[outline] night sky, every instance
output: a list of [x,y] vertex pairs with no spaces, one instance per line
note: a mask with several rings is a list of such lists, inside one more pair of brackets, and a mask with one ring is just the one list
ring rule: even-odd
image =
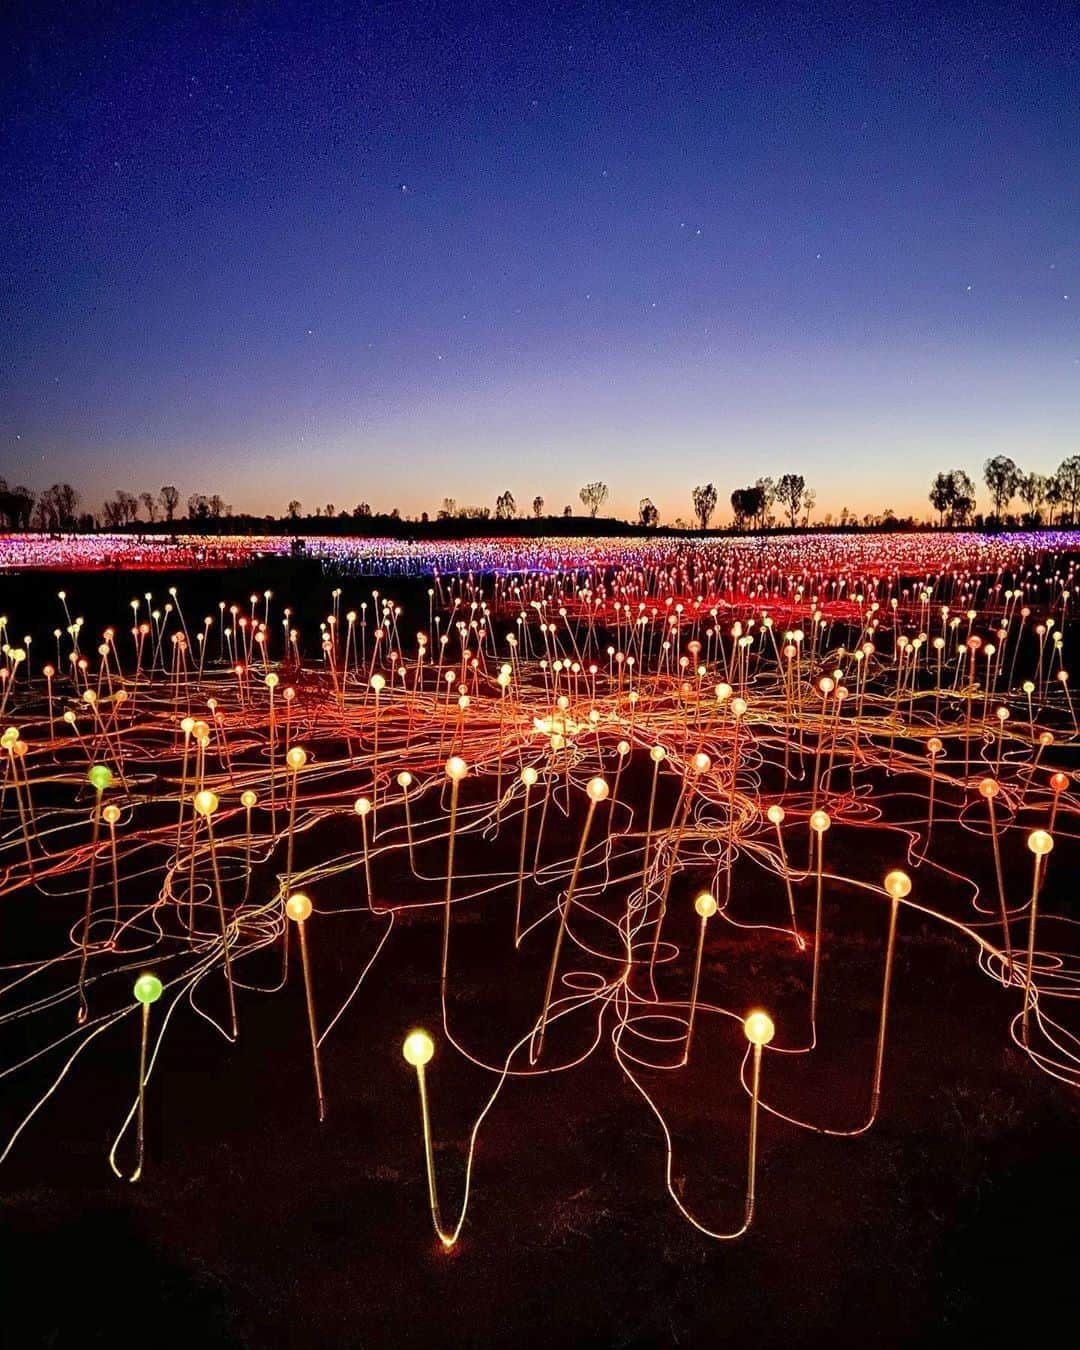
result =
[[593,477],[609,482],[613,513],[631,513],[647,493],[667,520],[691,515],[690,488],[711,479],[722,497],[763,473],[801,472],[818,492],[818,515],[841,508],[927,512],[932,472],[962,466],[980,481],[983,459],[1000,452],[1045,473],[1080,447],[1080,20],[1074,5],[904,5],[413,3],[100,5],[5,5],[0,30],[0,475],[39,488],[67,478],[95,510],[116,488],[218,492],[237,509],[283,512],[287,501],[434,512],[444,496],[490,505],[508,487],[524,511],[538,491],[556,513]]

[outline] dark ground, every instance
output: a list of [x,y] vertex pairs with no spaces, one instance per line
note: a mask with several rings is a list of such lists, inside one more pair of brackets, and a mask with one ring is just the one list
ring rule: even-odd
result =
[[[898,1346],[1037,1342],[1079,1312],[1071,1227],[1078,1209],[1076,1093],[1041,1074],[1011,1046],[1006,1029],[1019,1001],[979,971],[964,939],[908,912],[901,919],[882,1117],[862,1139],[830,1139],[763,1116],[757,1221],[745,1240],[717,1245],[698,1236],[664,1193],[662,1140],[653,1116],[619,1072],[606,1039],[582,1068],[508,1084],[481,1132],[469,1214],[459,1248],[445,1256],[432,1238],[414,1077],[399,1055],[402,1033],[417,1022],[438,1032],[439,912],[430,908],[401,918],[371,975],[323,1048],[329,1119],[316,1123],[300,979],[279,995],[241,994],[239,1044],[229,1047],[194,1013],[178,1012],[149,1088],[147,1174],[137,1186],[113,1180],[105,1156],[133,1093],[138,1039],[134,1018],[97,1040],[0,1168],[0,1343],[17,1347],[83,1347],[140,1341],[208,1347],[601,1345]],[[868,1091],[884,935],[884,909],[837,881],[828,888],[819,1050],[791,1061],[766,1053],[762,1091],[777,1108],[842,1128],[863,1118]],[[742,1033],[726,1019],[702,1019],[688,1070],[641,1075],[667,1113],[684,1201],[707,1224],[738,1226],[745,1164],[746,1100],[737,1083]],[[509,890],[455,913],[451,1015],[455,1034],[476,1053],[499,1059],[536,1015],[553,936],[547,923],[515,954],[507,932]],[[778,1046],[805,1038],[809,963],[781,939],[712,924],[701,995],[733,1010],[764,1004],[776,1018]],[[357,871],[312,885],[314,980],[323,1022],[340,1005],[382,932],[385,920],[342,910],[357,903]],[[444,1210],[457,1214],[466,1136],[493,1083],[438,1036],[429,1078]],[[835,828],[829,833],[829,866],[873,881],[905,859],[899,834]],[[782,912],[782,892],[754,868],[739,864],[732,917]],[[989,851],[970,835],[942,827],[936,853],[992,888]],[[33,1072],[0,1081],[0,1120],[6,1136],[48,1079]],[[912,875],[921,901],[970,919],[966,894],[924,866]],[[375,888],[396,903],[437,899],[439,888],[411,882],[380,861]],[[6,961],[41,932],[16,910],[30,894],[7,898]],[[1045,913],[1071,905],[1072,841],[1046,886]],[[331,821],[302,838],[300,866],[334,852],[343,826]],[[461,852],[487,871],[516,864],[516,830],[491,850]],[[550,1034],[555,1058],[587,1044],[588,1014]],[[675,880],[673,914],[709,879],[689,870]],[[14,580],[0,583],[5,610],[19,613],[33,597]],[[1010,885],[1029,875],[1021,840],[1006,852]],[[661,989],[684,998],[689,964],[664,970]],[[161,584],[115,577],[120,602]],[[243,972],[253,982],[272,975],[276,955],[267,953]],[[222,1016],[222,987],[210,980],[200,998]],[[798,889],[802,925],[812,920],[812,887]],[[420,871],[439,872],[443,852],[420,853]],[[675,919],[671,936],[688,949],[694,930]],[[0,1041],[4,1065],[17,1049],[19,1030]]]

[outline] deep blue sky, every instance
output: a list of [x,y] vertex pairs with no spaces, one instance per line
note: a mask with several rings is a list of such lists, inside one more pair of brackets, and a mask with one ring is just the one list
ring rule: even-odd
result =
[[1043,472],[1080,448],[1080,26],[1075,5],[816,5],[443,3],[101,5],[85,0],[62,7],[16,3],[0,23],[0,475],[38,487],[68,478],[94,508],[116,488],[220,492],[235,508],[282,511],[287,500],[434,511],[444,495],[488,504],[509,487],[522,507],[538,492],[558,511],[588,478],[607,480],[616,512],[651,494],[666,519],[690,514],[689,488],[711,478],[722,494],[762,473],[803,472],[825,510],[922,509],[931,472],[1006,453]]

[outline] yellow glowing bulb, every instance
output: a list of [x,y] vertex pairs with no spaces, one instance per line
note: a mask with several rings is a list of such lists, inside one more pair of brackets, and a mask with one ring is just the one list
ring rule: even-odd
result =
[[310,900],[305,894],[297,892],[290,896],[285,908],[289,918],[297,922],[303,922],[309,917],[312,911],[312,904]]
[[362,816],[366,816],[371,810],[371,800],[365,797],[359,797],[354,804],[354,809],[357,815]]
[[279,678],[277,674],[273,672],[269,672],[266,676],[264,681],[266,686],[271,689],[276,688],[279,683]]
[[591,800],[595,803],[599,803],[606,799],[609,794],[609,787],[606,780],[598,776],[591,779],[587,786],[587,792]]
[[1038,856],[1044,856],[1050,853],[1054,846],[1054,839],[1046,830],[1036,829],[1029,834],[1027,842],[1029,849]]
[[736,717],[740,717],[746,713],[748,706],[747,702],[741,698],[737,698],[732,700],[731,706],[732,712]]
[[650,751],[650,756],[654,763],[659,764],[666,758],[666,752],[663,746],[659,745],[654,745]]
[[811,815],[809,821],[811,828],[816,832],[820,834],[827,830],[831,824],[830,816],[823,810],[815,810]]
[[701,773],[707,772],[711,767],[711,760],[709,756],[702,752],[697,752],[693,758],[693,766],[696,772]]
[[397,777],[397,783],[402,789],[406,789],[413,783],[412,774],[408,771],[402,771]]
[[996,780],[988,777],[981,780],[979,784],[979,792],[985,798],[990,799],[997,796],[999,791],[999,786]]
[[195,794],[193,801],[197,812],[206,817],[211,816],[218,808],[219,800],[216,794],[209,790],[205,789]]
[[414,1030],[406,1037],[402,1049],[403,1057],[411,1065],[418,1068],[424,1066],[431,1061],[434,1051],[434,1044],[432,1039],[424,1030]]
[[371,688],[378,694],[385,686],[385,678],[380,674],[376,673],[372,677],[370,681]]
[[458,756],[452,756],[446,761],[445,768],[446,775],[453,781],[459,782],[467,776],[468,770],[468,766],[464,760]]
[[524,785],[528,787],[534,786],[538,780],[538,775],[536,769],[530,766],[526,766],[521,772],[521,780]]
[[257,801],[257,795],[253,790],[249,789],[243,792],[241,796],[241,802],[244,807],[250,809],[256,805]]
[[302,747],[294,746],[287,751],[286,758],[286,762],[289,768],[297,772],[307,764],[307,752]]
[[707,919],[713,916],[717,911],[717,903],[714,897],[708,891],[703,891],[697,897],[694,902],[694,907],[697,914],[703,919]]
[[894,899],[902,899],[911,893],[912,885],[909,875],[900,870],[893,870],[888,873],[884,879],[884,890]]
[[762,1011],[754,1011],[749,1014],[744,1021],[743,1027],[745,1035],[750,1043],[757,1046],[764,1046],[771,1042],[775,1034],[775,1026],[768,1014]]
[[771,805],[766,812],[768,820],[775,825],[781,824],[785,818],[785,813],[783,808],[778,805]]

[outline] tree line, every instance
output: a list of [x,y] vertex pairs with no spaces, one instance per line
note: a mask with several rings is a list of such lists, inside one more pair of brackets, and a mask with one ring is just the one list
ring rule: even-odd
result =
[[[10,530],[36,530],[49,533],[100,528],[115,530],[146,526],[165,530],[181,521],[217,532],[225,521],[253,528],[257,523],[335,522],[339,533],[351,522],[362,532],[369,532],[375,522],[402,522],[398,508],[376,513],[366,501],[341,510],[331,501],[307,510],[299,499],[289,500],[283,517],[237,514],[220,494],[191,493],[185,501],[176,485],[165,484],[157,492],[117,490],[96,513],[80,509],[80,494],[68,483],[57,483],[38,493],[0,478],[0,525]],[[1080,521],[1080,454],[1065,458],[1053,474],[1024,473],[1012,459],[1000,454],[985,462],[983,474],[992,509],[984,515],[976,514],[976,485],[963,469],[937,472],[927,496],[941,527],[1062,524]],[[915,525],[915,520],[900,521],[891,510],[857,516],[844,506],[837,517],[827,512],[820,522],[813,520],[817,495],[801,474],[786,472],[777,478],[763,477],[730,493],[731,527],[740,530],[763,530],[781,526],[789,528]],[[558,513],[547,511],[543,495],[534,495],[530,511],[521,511],[511,490],[498,493],[493,506],[461,504],[454,498],[446,497],[432,519],[445,525],[451,522],[576,519],[579,513],[568,503]],[[710,530],[717,512],[719,493],[711,481],[690,490],[690,515],[672,520],[674,528]],[[585,516],[594,522],[609,496],[609,486],[598,480],[584,484],[577,495]],[[660,526],[660,510],[651,497],[640,498],[635,525],[651,529]],[[1010,507],[1018,498],[1027,510],[1010,515]],[[417,519],[420,524],[432,523],[425,511]]]
[[[1080,454],[1065,458],[1053,474],[1026,473],[1008,456],[996,455],[984,463],[983,477],[992,505],[988,522],[994,524],[1014,523],[1034,526],[1064,521],[1076,523],[1080,506]],[[938,473],[933,480],[928,499],[938,515],[938,524],[963,525],[968,524],[975,510],[975,489],[971,479],[962,469]],[[1018,497],[1028,509],[1018,519],[1009,513],[1010,506]]]

